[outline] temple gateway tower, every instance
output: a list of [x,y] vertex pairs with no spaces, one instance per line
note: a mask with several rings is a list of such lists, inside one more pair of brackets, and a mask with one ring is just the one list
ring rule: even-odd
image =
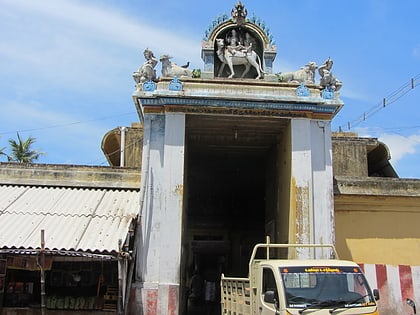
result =
[[[215,19],[205,34],[202,46],[203,69],[199,72],[173,65],[167,56],[160,56],[162,76],[157,78],[154,68],[159,61],[150,51],[145,51],[146,62],[134,75],[137,85],[133,98],[144,128],[142,163],[141,209],[134,288],[129,303],[135,302],[132,311],[138,314],[211,314],[219,313],[218,286],[221,272],[236,276],[247,276],[249,255],[255,243],[264,242],[266,234],[274,243],[334,243],[331,121],[343,104],[338,97],[341,84],[331,73],[332,59],[319,66],[314,62],[303,61],[304,66],[296,72],[273,74],[272,67],[276,54],[276,48],[269,30],[259,18],[248,15],[245,7],[239,2],[232,10],[230,17],[223,15]],[[301,252],[302,258],[309,253]]]

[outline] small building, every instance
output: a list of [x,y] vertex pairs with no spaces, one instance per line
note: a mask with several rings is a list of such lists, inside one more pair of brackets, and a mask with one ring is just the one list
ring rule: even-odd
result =
[[40,314],[41,309],[48,310],[48,314],[84,314],[107,311],[114,313],[123,308],[132,240],[136,225],[139,206],[139,180],[140,174],[138,169],[121,168],[7,163],[0,163],[0,308],[3,314]]

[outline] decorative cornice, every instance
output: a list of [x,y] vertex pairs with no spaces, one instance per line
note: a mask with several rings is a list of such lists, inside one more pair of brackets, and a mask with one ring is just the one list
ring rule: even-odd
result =
[[167,97],[145,98],[138,97],[141,107],[156,106],[160,107],[165,106],[188,106],[192,108],[197,106],[204,107],[233,108],[238,109],[269,110],[273,111],[277,110],[286,111],[299,111],[330,114],[334,114],[338,108],[337,104],[331,105],[322,104],[324,105],[303,103],[292,103],[259,101],[241,100],[212,99],[200,98],[178,97]]
[[135,100],[136,106],[140,116],[151,114],[162,114],[170,112],[177,113],[195,114],[218,115],[250,116],[288,118],[300,118],[324,120],[331,120],[340,109],[340,105],[326,105],[295,103],[290,103],[238,100],[191,98],[162,97],[156,98],[138,98]]

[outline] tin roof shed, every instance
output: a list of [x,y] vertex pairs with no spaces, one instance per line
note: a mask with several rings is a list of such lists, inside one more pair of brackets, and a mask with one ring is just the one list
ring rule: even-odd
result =
[[48,250],[69,250],[108,253],[119,251],[118,240],[125,241],[139,208],[139,190],[54,187],[21,186],[11,185],[0,185],[0,224],[1,228],[0,239],[0,248],[11,248],[34,249],[40,247],[40,231],[45,230],[45,245]]

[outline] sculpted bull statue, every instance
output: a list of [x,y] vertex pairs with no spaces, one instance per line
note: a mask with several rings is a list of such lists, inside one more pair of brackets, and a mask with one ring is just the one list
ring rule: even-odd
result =
[[219,59],[222,63],[218,73],[219,78],[224,70],[225,65],[228,65],[230,70],[230,75],[227,77],[232,78],[235,74],[233,65],[244,65],[245,69],[241,76],[242,79],[249,71],[252,65],[257,71],[257,75],[256,79],[259,79],[263,76],[264,72],[262,68],[260,58],[256,52],[251,49],[251,47],[237,46],[226,46],[224,40],[220,38],[216,39],[217,51],[217,55]]
[[170,61],[171,57],[168,55],[163,55],[159,58],[162,64],[162,69],[161,69],[163,78],[164,77],[192,77],[192,71],[188,69],[189,63],[183,66],[180,66]]
[[309,62],[309,63],[298,70],[293,72],[283,72],[276,75],[279,77],[280,82],[291,82],[295,83],[314,84],[315,82],[315,71],[318,67],[316,63],[314,62]]

